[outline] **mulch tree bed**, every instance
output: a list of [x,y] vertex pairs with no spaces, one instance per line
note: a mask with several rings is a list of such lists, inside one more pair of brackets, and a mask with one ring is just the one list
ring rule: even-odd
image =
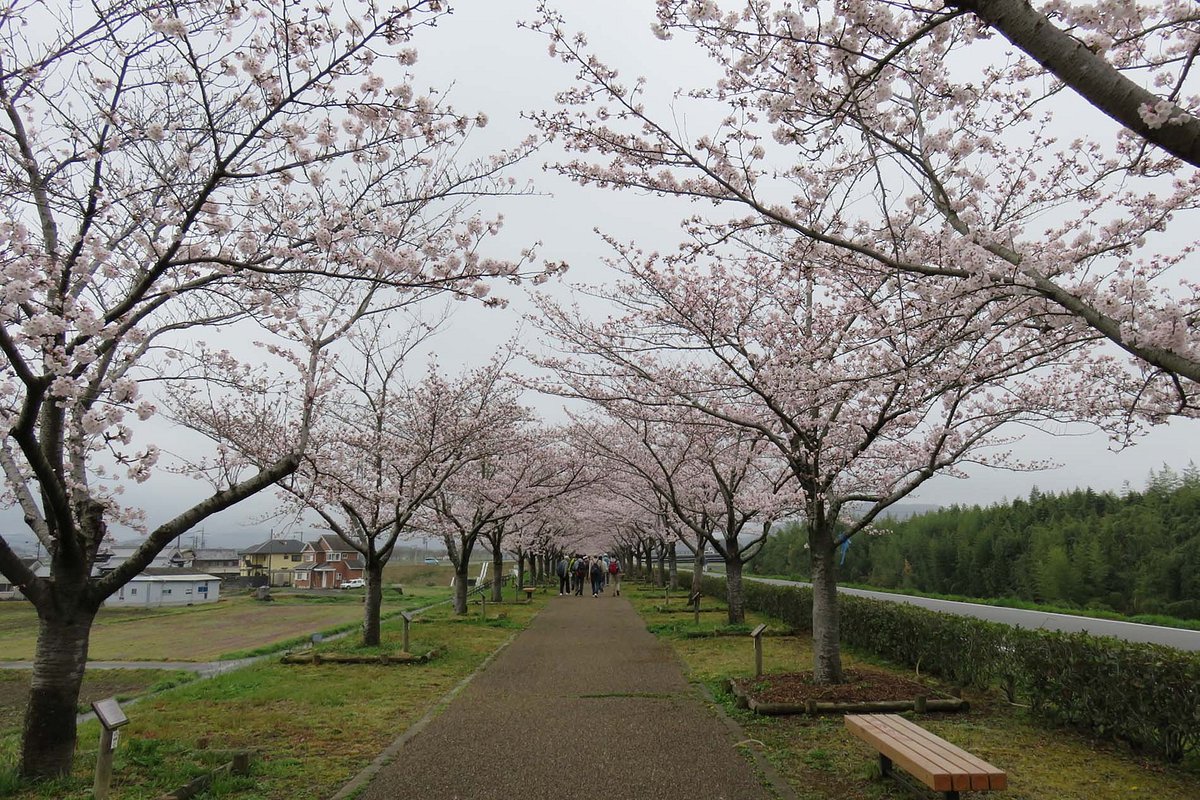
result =
[[851,711],[900,711],[904,710],[935,711],[967,710],[967,702],[959,698],[949,697],[937,689],[913,680],[881,671],[862,669],[848,669],[844,671],[845,683],[834,685],[818,685],[813,682],[811,672],[767,674],[757,678],[730,679],[729,688],[742,706],[765,715],[840,713]]

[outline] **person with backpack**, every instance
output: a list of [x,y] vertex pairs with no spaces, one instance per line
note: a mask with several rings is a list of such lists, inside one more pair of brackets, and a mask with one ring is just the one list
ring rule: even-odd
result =
[[620,596],[620,580],[621,570],[619,562],[616,557],[611,557],[608,564],[608,573],[611,582],[615,584],[615,596]]
[[567,556],[561,556],[556,565],[556,571],[559,581],[559,596],[564,596],[564,594],[570,591],[569,570],[569,564]]
[[594,598],[598,597],[603,584],[603,570],[598,556],[593,556],[588,559],[588,567],[591,583],[592,594]]
[[575,589],[575,596],[582,596],[584,583],[587,578],[588,572],[587,560],[581,556],[576,557],[574,573]]

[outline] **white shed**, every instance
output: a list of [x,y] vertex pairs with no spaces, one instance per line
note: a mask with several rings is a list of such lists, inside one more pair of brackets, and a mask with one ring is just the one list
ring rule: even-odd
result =
[[131,580],[105,601],[107,607],[141,607],[145,608],[172,605],[188,605],[215,602],[219,599],[220,578],[212,575],[183,569],[149,568]]

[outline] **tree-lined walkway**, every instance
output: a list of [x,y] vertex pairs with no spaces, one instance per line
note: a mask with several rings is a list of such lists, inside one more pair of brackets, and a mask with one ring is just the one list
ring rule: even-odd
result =
[[645,629],[644,623],[625,599],[609,596],[593,597],[555,597],[538,617],[426,727],[409,740],[358,797],[369,800],[417,797],[433,800],[472,800],[476,798],[519,798],[529,800],[587,796],[665,800],[754,800],[768,797],[751,763],[738,752],[729,728],[707,707],[685,680],[674,654]]

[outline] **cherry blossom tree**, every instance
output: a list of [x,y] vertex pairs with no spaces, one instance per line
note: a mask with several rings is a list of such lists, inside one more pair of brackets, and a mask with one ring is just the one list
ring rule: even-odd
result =
[[1067,404],[1052,370],[1075,343],[1062,329],[1010,322],[1023,298],[981,303],[970,291],[949,304],[947,292],[926,291],[927,283],[886,276],[866,281],[863,273],[821,260],[829,251],[795,245],[768,258],[763,252],[711,260],[692,253],[666,259],[627,248],[619,253],[627,276],[608,296],[623,313],[595,323],[578,309],[543,299],[541,325],[559,354],[540,359],[555,375],[550,390],[604,404],[630,401],[652,410],[674,404],[742,428],[770,444],[785,461],[807,525],[814,584],[814,673],[819,682],[841,681],[834,555],[836,546],[866,528],[886,508],[911,493],[931,476],[970,461],[1020,469],[1037,465],[1014,462],[1002,449],[1001,426],[1022,421],[1035,423]]
[[[643,79],[624,80],[549,8],[531,26],[548,36],[553,54],[576,69],[574,85],[557,95],[557,107],[532,115],[541,129],[577,155],[555,168],[583,184],[657,192],[716,203],[686,223],[697,248],[763,228],[786,231],[842,260],[844,269],[921,277],[953,294],[972,291],[987,299],[1023,295],[1042,304],[1015,309],[1052,327],[1083,327],[1110,345],[1080,353],[1075,379],[1090,383],[1095,404],[1105,395],[1106,411],[1157,422],[1173,414],[1195,415],[1200,359],[1195,332],[1200,290],[1180,269],[1193,255],[1200,183],[1197,165],[1197,6],[1187,0],[1152,3],[1029,3],[1022,0],[971,0],[893,4],[862,2],[716,2],[712,0],[660,0],[655,30],[662,38],[687,37],[711,57],[723,76],[713,85],[682,88],[674,108],[652,106]],[[992,32],[999,31],[1023,52],[1008,51]],[[714,120],[707,135],[691,132],[704,119]]]
[[561,450],[558,434],[551,429],[540,426],[534,412],[519,404],[519,391],[514,384],[502,389],[495,402],[504,410],[504,422],[490,427],[482,456],[447,481],[428,504],[432,514],[427,515],[426,530],[441,537],[456,573],[455,612],[464,615],[467,610],[467,573],[474,548],[481,538],[490,545],[494,568],[493,599],[499,602],[500,576],[503,569],[503,549],[506,536],[513,531],[517,521],[529,517],[561,495],[581,487],[588,480],[585,466],[567,457]]
[[[0,385],[4,437],[0,447],[6,502],[17,506],[50,557],[50,578],[36,578],[0,537],[0,570],[39,611],[39,635],[19,771],[28,778],[69,773],[74,752],[76,707],[92,621],[100,605],[179,534],[295,472],[324,398],[336,343],[364,316],[442,293],[486,299],[490,280],[521,280],[521,264],[485,258],[479,248],[498,228],[469,210],[478,195],[516,192],[501,173],[531,145],[472,163],[455,162],[465,136],[487,119],[455,113],[443,100],[416,92],[407,69],[416,57],[411,38],[444,13],[440,2],[425,0],[386,10],[365,4],[351,17],[314,3],[118,0],[101,3],[11,3],[0,11],[0,236],[3,274]],[[143,387],[183,382],[194,387],[207,377],[209,391],[224,398],[222,413],[196,426],[217,441],[212,452],[184,467],[211,481],[211,493],[149,529],[137,508],[121,500],[125,484],[146,481],[159,467],[160,448],[142,432],[157,408]],[[92,575],[98,548],[114,523],[146,529],[145,541],[129,559],[101,577]],[[232,353],[220,342],[256,340],[262,348]]]
[[[775,520],[795,510],[799,502],[783,491],[791,485],[790,476],[774,448],[757,433],[708,418],[691,409],[673,409],[678,413],[666,415],[660,407],[648,414],[647,409],[632,402],[608,403],[604,408],[614,421],[607,425],[578,425],[579,436],[587,448],[649,486],[656,502],[692,535],[680,538],[695,555],[692,577],[692,591],[699,591],[705,546],[711,544],[725,564],[729,624],[744,623],[743,567],[761,548]],[[753,521],[757,528],[751,536],[747,527]]]
[[310,511],[364,558],[367,587],[362,633],[364,646],[379,645],[383,570],[400,538],[414,535],[423,510],[451,477],[487,455],[488,431],[504,425],[509,408],[496,402],[505,365],[502,358],[450,380],[431,370],[418,384],[408,385],[403,374],[405,358],[424,337],[418,336],[395,341],[382,322],[352,341],[357,358],[334,366],[341,388],[319,419],[299,468],[281,483],[297,512]]

